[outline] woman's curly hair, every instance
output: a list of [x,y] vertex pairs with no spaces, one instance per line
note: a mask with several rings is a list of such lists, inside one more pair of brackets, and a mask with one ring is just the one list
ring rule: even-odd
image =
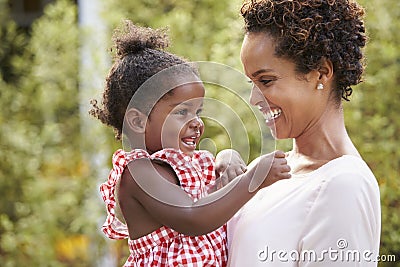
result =
[[364,9],[354,1],[350,0],[246,0],[241,7],[241,14],[245,20],[245,32],[263,32],[272,36],[276,41],[275,53],[279,57],[287,58],[296,64],[296,71],[305,74],[312,70],[317,69],[322,59],[329,59],[332,63],[335,71],[336,97],[337,102],[342,98],[348,101],[352,91],[351,86],[360,83],[362,74],[364,70],[364,56],[362,50],[367,41],[363,19]]
[[116,29],[112,38],[114,45],[111,51],[115,53],[114,58],[114,62],[107,76],[101,106],[98,105],[97,100],[91,100],[92,108],[88,113],[97,118],[106,125],[113,127],[118,140],[122,139],[121,138],[124,118],[126,110],[133,96],[138,89],[144,82],[157,73],[170,67],[186,63],[186,60],[163,50],[169,45],[167,34],[165,29],[153,29],[134,25],[131,21],[126,20],[122,29]]

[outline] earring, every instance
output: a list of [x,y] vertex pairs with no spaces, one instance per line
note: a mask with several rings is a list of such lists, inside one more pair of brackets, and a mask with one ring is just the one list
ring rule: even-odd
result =
[[321,83],[320,82],[317,86],[318,91],[319,90],[323,90],[324,89],[324,85]]

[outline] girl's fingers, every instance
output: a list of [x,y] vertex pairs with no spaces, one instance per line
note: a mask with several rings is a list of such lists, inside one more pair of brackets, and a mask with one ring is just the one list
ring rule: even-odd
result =
[[247,166],[245,164],[241,164],[240,167],[241,171],[244,172],[247,170]]
[[282,151],[278,150],[276,151],[275,152],[275,157],[278,158],[285,158],[285,153]]
[[290,172],[291,169],[289,165],[284,165],[282,168],[282,172]]
[[289,173],[284,172],[286,173],[282,173],[278,176],[282,179],[287,179],[291,178],[291,174]]

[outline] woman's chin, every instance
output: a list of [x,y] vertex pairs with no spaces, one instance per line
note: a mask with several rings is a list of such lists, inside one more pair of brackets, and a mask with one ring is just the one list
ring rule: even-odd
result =
[[286,134],[282,133],[281,131],[277,131],[276,127],[271,129],[270,127],[270,131],[272,136],[275,140],[279,140],[291,138]]

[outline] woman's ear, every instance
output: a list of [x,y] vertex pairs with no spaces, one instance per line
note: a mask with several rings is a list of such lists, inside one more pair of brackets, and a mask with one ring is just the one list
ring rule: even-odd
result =
[[135,108],[131,108],[126,112],[125,117],[125,118],[127,125],[133,132],[138,133],[143,133],[145,132],[145,128],[147,117],[147,116],[137,109]]
[[334,70],[332,62],[328,59],[323,58],[322,57],[320,66],[318,70],[319,74],[319,82],[323,84],[327,84],[327,83],[331,82],[333,76]]

